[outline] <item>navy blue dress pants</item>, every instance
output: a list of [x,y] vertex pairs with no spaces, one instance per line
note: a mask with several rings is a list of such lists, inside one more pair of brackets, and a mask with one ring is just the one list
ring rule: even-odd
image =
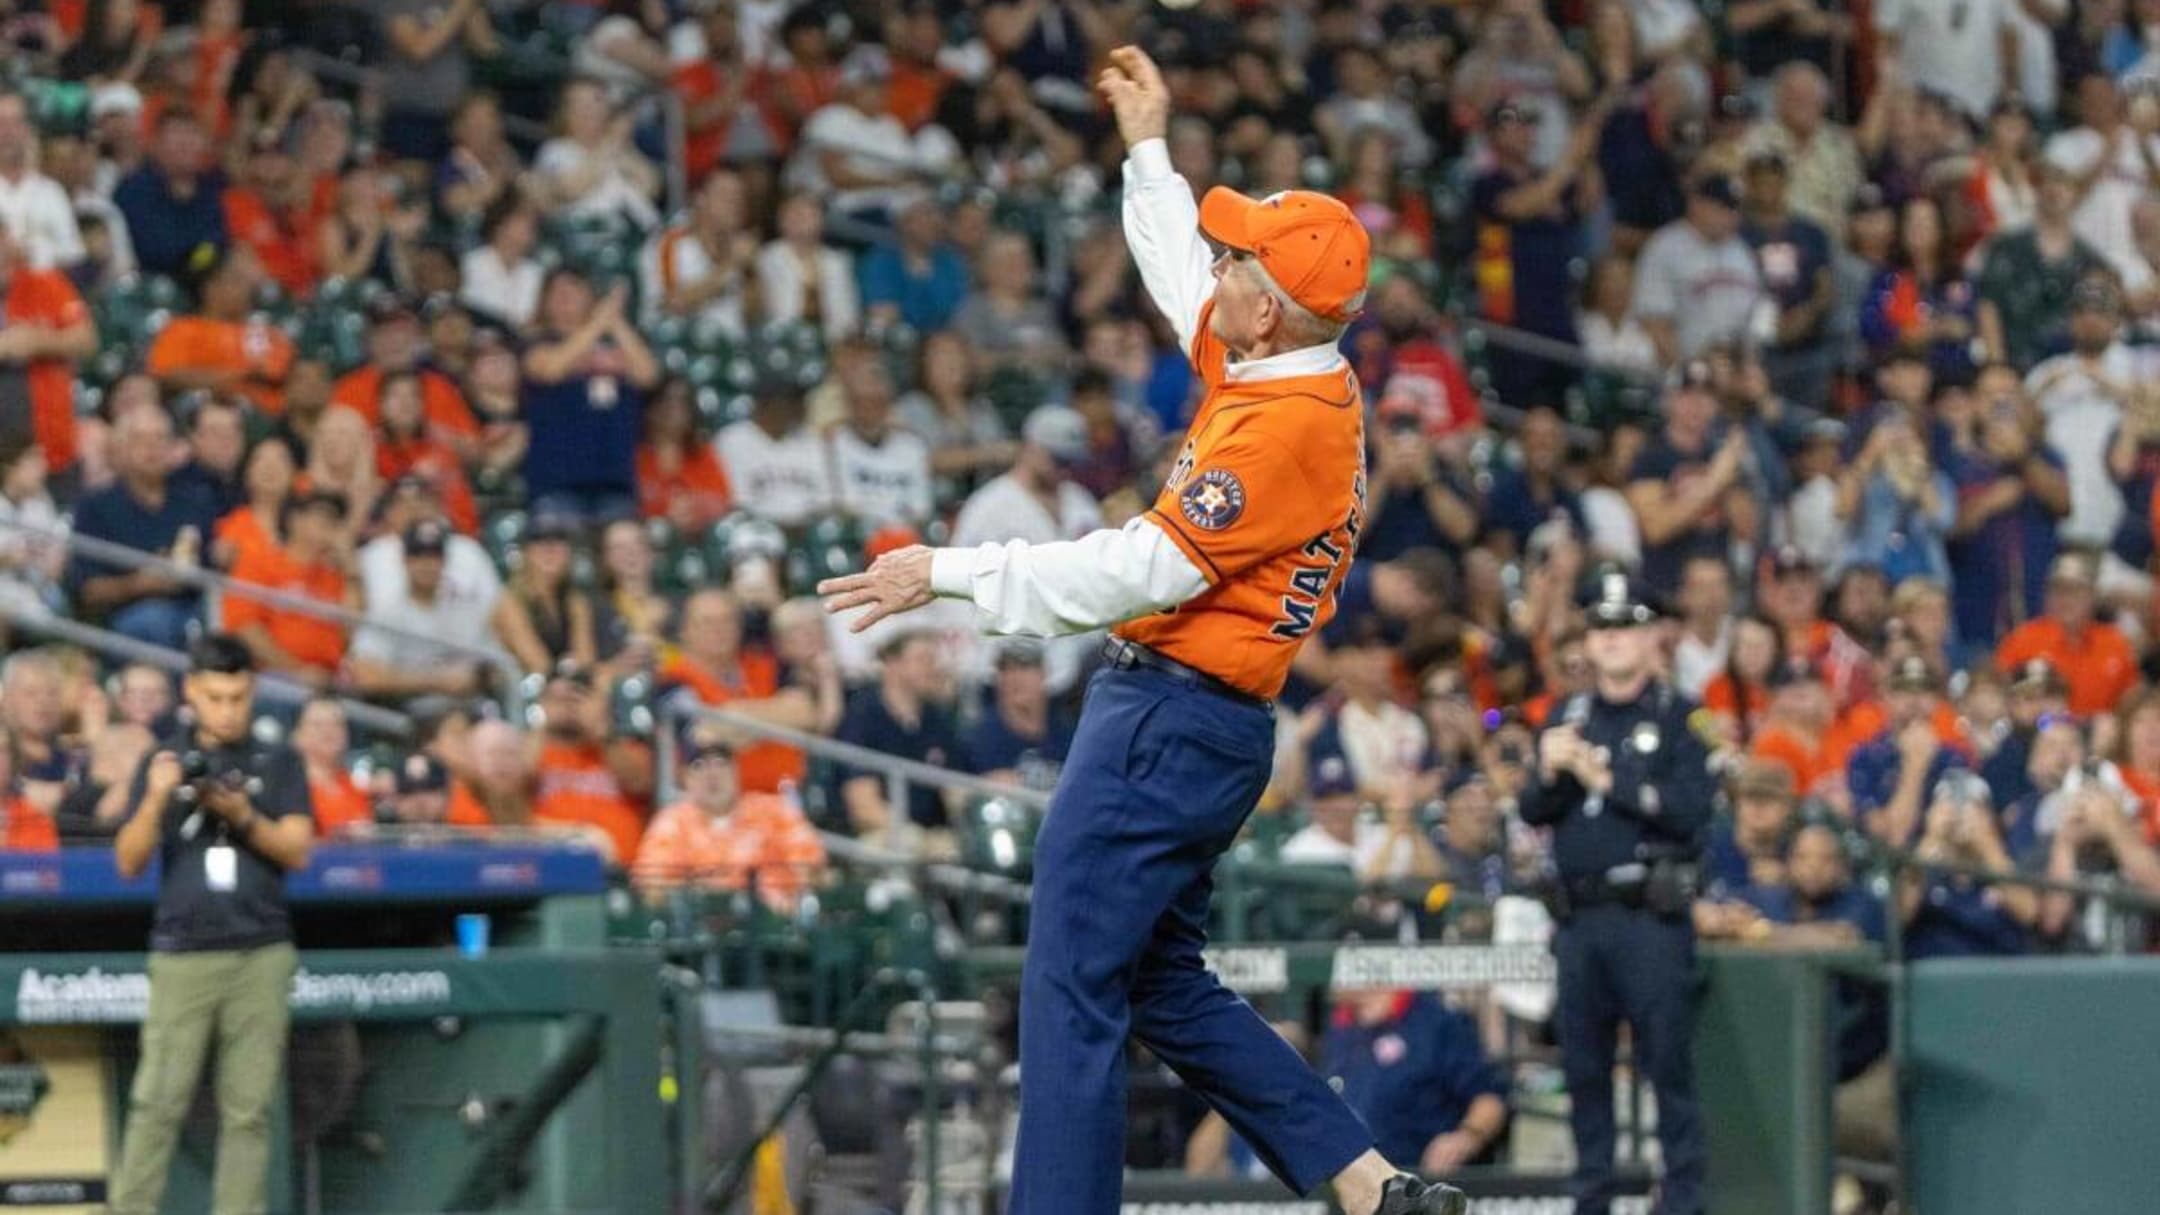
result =
[[1577,1156],[1576,1215],[1608,1215],[1614,1195],[1613,1161],[1616,1135],[1613,1084],[1618,1026],[1625,1020],[1632,1030],[1636,1066],[1652,1083],[1664,1169],[1658,1208],[1660,1215],[1702,1215],[1701,1189],[1706,1151],[1692,1058],[1695,951],[1694,928],[1689,920],[1609,903],[1579,908],[1555,935],[1558,993],[1555,1024],[1562,1052]]
[[1126,1117],[1126,1038],[1134,1035],[1224,1116],[1274,1173],[1300,1195],[1311,1192],[1373,1146],[1367,1127],[1245,1001],[1222,985],[1202,963],[1214,863],[1236,836],[1268,782],[1274,746],[1272,713],[1151,668],[1107,669],[1094,677],[1068,758],[1036,845],[1034,889],[1020,1011],[1021,1110],[1009,1211],[1017,1215],[1118,1215]]

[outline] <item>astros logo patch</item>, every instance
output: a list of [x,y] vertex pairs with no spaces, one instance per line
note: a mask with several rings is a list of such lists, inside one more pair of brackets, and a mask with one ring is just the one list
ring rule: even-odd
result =
[[1190,523],[1205,530],[1216,531],[1228,527],[1240,517],[1246,503],[1245,492],[1237,476],[1227,469],[1210,469],[1202,472],[1186,484],[1180,494],[1181,511]]

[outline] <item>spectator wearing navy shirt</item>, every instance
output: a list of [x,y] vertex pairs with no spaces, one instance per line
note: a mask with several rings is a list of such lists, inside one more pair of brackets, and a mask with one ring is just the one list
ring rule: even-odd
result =
[[1508,536],[1517,552],[1523,551],[1533,530],[1557,517],[1564,517],[1577,537],[1588,533],[1578,496],[1565,479],[1568,445],[1565,425],[1557,410],[1542,406],[1528,410],[1523,417],[1517,434],[1520,462],[1496,471],[1485,497],[1484,521],[1490,532]]
[[1706,893],[1713,899],[1744,899],[1756,888],[1777,888],[1786,882],[1784,855],[1794,819],[1795,789],[1791,770],[1779,762],[1748,763],[1733,778],[1730,791],[1732,815],[1713,822],[1704,861]]
[[[1573,268],[1585,250],[1583,218],[1602,198],[1602,185],[1592,156],[1600,128],[1596,115],[1583,119],[1564,152],[1549,168],[1533,163],[1539,120],[1537,109],[1519,100],[1503,100],[1488,110],[1486,128],[1494,166],[1472,183],[1471,204],[1476,222],[1473,262],[1480,316],[1489,321],[1568,344],[1576,342],[1574,306],[1578,290]],[[1574,379],[1574,367],[1564,363],[1498,348],[1491,353],[1493,384],[1502,399],[1518,406],[1557,405]]]
[[[1834,827],[1815,822],[1797,830],[1785,855],[1786,885],[1750,890],[1746,896],[1772,928],[1771,941],[1820,948],[1884,943],[1887,914],[1881,900],[1853,882],[1844,842]],[[1840,977],[1836,989],[1838,1087],[1834,1099],[1834,1131],[1839,1154],[1877,1160],[1893,1159],[1896,1139],[1896,1075],[1888,1055],[1889,1031],[1887,991],[1881,985]]]
[[[2009,808],[2035,792],[2027,769],[2037,737],[2048,723],[2067,719],[2067,685],[2053,663],[2043,657],[2035,657],[2019,665],[2010,675],[2008,698],[2010,728],[1979,768],[2000,806]],[[2021,855],[2023,851],[2013,845],[2013,855]]]
[[1389,1160],[1434,1176],[1491,1158],[1509,1119],[1505,1078],[1485,1055],[1474,1020],[1447,1007],[1432,995],[1382,990],[1355,993],[1340,1004],[1322,1045],[1322,1071],[1373,1132],[1376,1149]]
[[224,178],[213,166],[208,139],[199,118],[191,111],[177,106],[160,114],[149,160],[118,183],[112,197],[125,218],[138,262],[143,272],[178,277],[185,272],[192,255],[206,244],[222,251],[228,242],[223,202]]
[[[76,508],[75,534],[163,556],[185,565],[200,562],[216,519],[214,505],[205,490],[169,476],[174,438],[171,419],[161,406],[130,409],[114,425],[111,458],[117,478],[112,485],[84,496]],[[131,569],[76,555],[67,577],[76,604],[88,615],[105,620],[109,627],[136,640],[176,649],[184,648],[200,602],[196,590],[153,568]]]
[[1968,760],[1960,744],[1944,737],[1935,719],[1940,702],[1940,679],[1925,659],[1914,654],[1893,662],[1886,681],[1885,707],[1889,721],[1879,734],[1853,749],[1847,761],[1847,778],[1854,816],[1861,826],[1879,841],[1899,848],[1908,844],[1923,826],[1922,808],[1928,795],[1949,772],[1965,770]]
[[[879,651],[881,670],[878,684],[858,690],[850,699],[836,735],[840,741],[943,768],[954,765],[962,751],[948,704],[950,681],[934,637],[922,631],[896,633]],[[844,768],[839,775],[839,795],[849,826],[858,837],[891,845],[906,835],[902,822],[929,829],[945,829],[951,824],[939,790],[919,783],[911,785],[907,805],[896,808],[887,802],[885,776],[875,770]]]
[[1793,213],[1787,204],[1788,166],[1780,153],[1760,150],[1747,159],[1741,234],[1755,253],[1765,288],[1777,308],[1775,339],[1761,357],[1772,386],[1783,399],[1813,410],[1827,409],[1836,356],[1826,319],[1835,298],[1829,237],[1818,225]]
[[1695,88],[1685,65],[1667,64],[1650,77],[1637,100],[1615,112],[1602,128],[1597,153],[1598,165],[1611,191],[1615,243],[1621,252],[1634,255],[1654,232],[1679,217],[1685,208],[1682,169],[1694,156],[1707,128]]
[[1490,903],[1514,891],[1515,883],[1510,871],[1500,807],[1492,781],[1481,772],[1469,771],[1446,796],[1444,817],[1433,842],[1442,868],[1442,878],[1460,893],[1489,905],[1454,912],[1463,937],[1474,940],[1489,935],[1491,923]]
[[1048,694],[1041,646],[1021,641],[1004,646],[997,655],[990,704],[963,739],[962,752],[967,770],[987,777],[1046,792],[1053,788],[1071,743],[1074,723],[1051,704]]
[[[1932,958],[2023,954],[2028,948],[2027,934],[2038,918],[2039,898],[2032,888],[1992,882],[1961,872],[1925,868],[1909,871],[1901,878],[1898,892],[1899,912],[1905,924],[1906,958],[1915,961]],[[1957,772],[1936,783],[1927,810],[1924,831],[1913,855],[1924,866],[1937,861],[2005,877],[2016,872],[1999,832],[1985,783],[1972,773]]]
[[1736,536],[1753,536],[1753,501],[1740,485],[1750,441],[1738,427],[1720,431],[1712,368],[1704,360],[1692,360],[1677,370],[1665,401],[1666,427],[1646,445],[1627,472],[1625,494],[1640,524],[1642,545],[1641,578],[1654,593],[1669,597],[1677,591],[1682,567],[1695,556],[1727,557]]
[[2067,464],[2062,454],[2046,440],[2044,419],[2026,396],[2015,373],[1999,365],[1982,372],[1972,394],[1954,390],[1937,397],[1939,464],[1956,487],[1956,517],[1945,549],[1951,569],[1957,641],[1962,648],[1985,654],[2013,628],[2042,613],[2048,572],[2057,551],[2057,528],[2072,510]]
[[1358,551],[1368,559],[1385,561],[1417,549],[1435,549],[1457,556],[1475,539],[1478,526],[1477,498],[1456,458],[1461,445],[1439,446],[1427,439],[1421,409],[1413,402],[1394,397],[1377,409],[1380,422],[1370,465],[1370,486],[1365,523]]
[[540,301],[542,336],[524,354],[523,406],[530,437],[524,468],[532,513],[559,516],[585,525],[636,515],[636,459],[645,397],[660,382],[661,367],[626,315],[627,288],[619,283],[597,300],[592,285],[575,269],[560,266],[549,275]]

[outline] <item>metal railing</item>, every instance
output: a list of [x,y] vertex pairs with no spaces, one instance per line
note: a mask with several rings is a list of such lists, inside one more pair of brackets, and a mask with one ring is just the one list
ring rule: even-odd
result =
[[[974,796],[999,798],[1037,812],[1047,809],[1049,796],[1043,792],[904,758],[760,719],[734,709],[704,705],[687,692],[677,692],[659,707],[656,737],[657,781],[662,803],[678,797],[676,778],[681,726],[690,721],[707,721],[754,739],[791,746],[829,762],[883,773],[887,803],[900,821],[916,785]],[[1029,884],[948,861],[927,860],[920,854],[871,845],[835,831],[819,832],[829,855],[859,867],[918,875],[924,885],[952,893],[977,895],[1013,905],[1028,902]]]
[[[190,665],[185,653],[59,616],[37,612],[18,604],[0,601],[0,616],[11,628],[93,652],[115,661],[146,664],[174,674],[184,674]],[[406,715],[365,702],[342,697],[337,698],[349,721],[373,733],[404,739],[411,738],[415,724]],[[275,704],[295,706],[304,704],[316,694],[307,687],[274,674],[265,674],[256,682],[259,696]]]
[[282,610],[342,624],[353,630],[369,629],[403,641],[420,643],[470,659],[496,671],[502,682],[504,701],[514,712],[517,708],[524,671],[503,651],[446,640],[425,632],[387,623],[338,604],[238,580],[219,572],[69,530],[45,528],[12,518],[0,518],[0,529],[12,530],[67,550],[73,556],[133,571],[149,570],[199,591],[235,596]]

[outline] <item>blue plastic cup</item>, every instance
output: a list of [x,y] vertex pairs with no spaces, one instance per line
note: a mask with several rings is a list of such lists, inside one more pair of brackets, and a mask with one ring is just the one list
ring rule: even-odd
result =
[[460,914],[454,919],[459,952],[469,958],[485,957],[489,950],[491,926],[491,916],[479,913]]

